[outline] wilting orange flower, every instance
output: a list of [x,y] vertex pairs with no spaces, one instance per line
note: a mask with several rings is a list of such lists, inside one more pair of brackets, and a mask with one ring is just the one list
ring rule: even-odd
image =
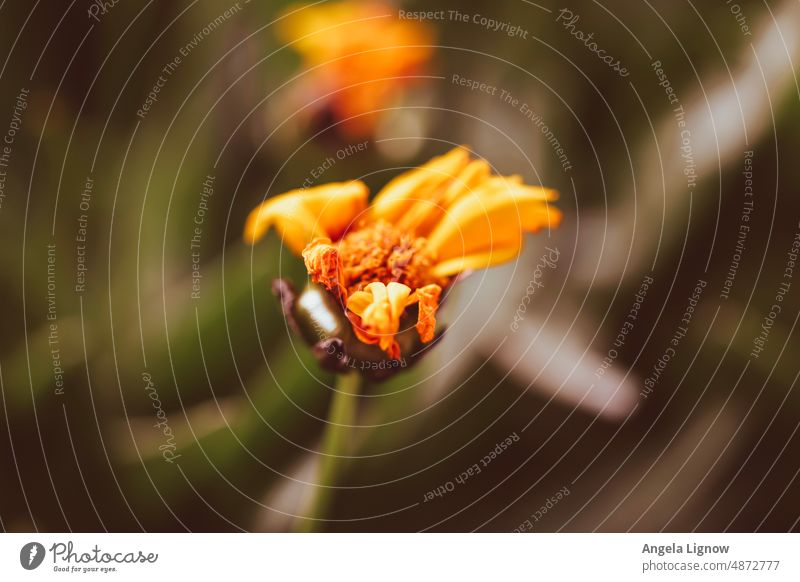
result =
[[558,226],[563,214],[547,202],[557,200],[556,190],[524,185],[520,177],[492,175],[487,161],[471,159],[468,149],[460,147],[390,181],[368,206],[368,188],[360,181],[329,184],[305,190],[295,190],[268,200],[251,212],[245,228],[245,239],[253,244],[272,226],[295,253],[302,256],[311,279],[339,298],[360,342],[376,344],[394,360],[401,356],[397,338],[401,317],[409,306],[417,304],[417,330],[422,343],[433,340],[440,295],[457,274],[510,261],[522,251],[524,233]]
[[279,36],[302,55],[305,67],[310,70],[308,82],[320,96],[331,93],[327,103],[338,120],[347,120],[343,127],[353,135],[369,135],[375,122],[375,116],[368,114],[387,105],[416,76],[422,73],[432,54],[433,35],[427,26],[418,22],[399,20],[395,9],[381,2],[348,0],[301,8],[296,6],[288,10],[276,26]]

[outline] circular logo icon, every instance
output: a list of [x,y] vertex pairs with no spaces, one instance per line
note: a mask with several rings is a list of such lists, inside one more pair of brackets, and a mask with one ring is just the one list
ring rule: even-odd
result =
[[43,545],[37,542],[30,542],[23,546],[20,552],[20,562],[23,568],[27,570],[32,570],[41,565],[45,557],[45,549]]

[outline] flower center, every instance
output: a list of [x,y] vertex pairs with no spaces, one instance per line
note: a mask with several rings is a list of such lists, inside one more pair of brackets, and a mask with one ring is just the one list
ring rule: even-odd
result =
[[338,242],[338,250],[344,282],[348,295],[361,290],[370,283],[379,282],[386,284],[393,282],[401,283],[413,290],[431,283],[443,285],[448,281],[430,276],[429,271],[435,260],[435,256],[427,249],[427,240],[423,237],[417,237],[397,229],[386,221],[378,221],[363,228],[349,233]]

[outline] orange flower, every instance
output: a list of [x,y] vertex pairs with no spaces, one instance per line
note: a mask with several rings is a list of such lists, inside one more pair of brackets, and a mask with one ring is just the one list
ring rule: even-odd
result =
[[398,20],[395,10],[380,2],[347,0],[288,10],[277,25],[278,34],[284,42],[290,43],[302,56],[311,77],[309,84],[323,96],[331,92],[329,105],[338,120],[347,120],[342,126],[356,137],[370,134],[375,122],[375,116],[369,113],[386,106],[416,76],[422,73],[432,54],[433,36],[429,28],[419,22]]
[[486,161],[471,159],[468,149],[460,147],[390,181],[368,206],[368,188],[360,181],[324,185],[306,190],[295,190],[268,200],[252,211],[245,226],[245,239],[252,244],[274,226],[288,246],[303,258],[311,279],[338,297],[360,342],[376,344],[394,360],[401,356],[397,338],[401,318],[409,306],[417,305],[417,331],[423,343],[433,340],[440,295],[457,274],[510,261],[522,251],[524,233],[558,227],[563,214],[548,203],[557,199],[557,191],[523,184],[520,176],[493,176]]

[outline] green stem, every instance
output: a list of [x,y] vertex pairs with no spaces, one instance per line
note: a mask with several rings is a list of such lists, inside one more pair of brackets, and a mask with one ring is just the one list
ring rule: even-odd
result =
[[327,514],[335,491],[335,487],[348,460],[346,457],[351,454],[353,442],[353,427],[355,423],[358,401],[357,397],[361,389],[362,377],[358,372],[352,371],[346,374],[338,375],[328,417],[328,423],[322,439],[321,450],[322,458],[319,466],[317,483],[307,516],[300,523],[301,531],[316,531],[322,524]]

